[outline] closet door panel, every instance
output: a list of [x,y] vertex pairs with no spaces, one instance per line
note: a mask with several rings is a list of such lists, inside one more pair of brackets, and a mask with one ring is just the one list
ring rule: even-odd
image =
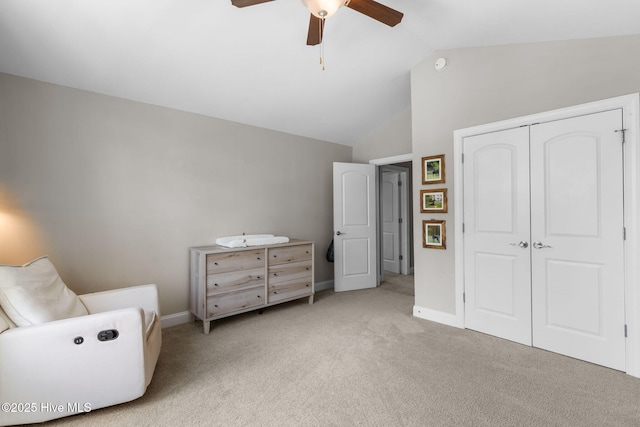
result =
[[531,196],[533,345],[545,349],[624,371],[625,365],[624,315],[623,201],[622,142],[615,130],[622,128],[622,110],[605,112],[531,126]]
[[[546,273],[545,288],[546,300],[546,327],[569,334],[586,334],[595,338],[603,336],[603,321],[602,304],[603,298],[602,265],[590,263],[580,263],[549,259],[546,263]],[[568,309],[566,302],[574,299],[574,295],[580,295],[580,304],[576,304]],[[572,280],[567,280],[568,276]]]
[[465,326],[470,329],[531,345],[531,293],[529,245],[530,210],[529,201],[528,128],[517,128],[508,130],[465,138],[463,143],[464,159],[464,213],[465,301]]
[[541,182],[535,182],[536,190],[544,190],[544,215],[545,225],[544,236],[556,236],[591,237],[598,236],[601,224],[602,197],[599,179],[602,172],[599,165],[601,144],[598,138],[593,135],[577,132],[572,134],[559,135],[545,142],[543,146],[534,148],[537,160],[543,162],[544,170],[535,165],[537,171],[543,174],[544,188],[537,188]]

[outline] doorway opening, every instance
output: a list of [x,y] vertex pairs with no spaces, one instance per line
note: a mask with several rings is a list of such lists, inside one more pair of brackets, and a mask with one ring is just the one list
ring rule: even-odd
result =
[[410,154],[383,159],[377,159],[369,162],[377,166],[378,184],[378,205],[379,209],[378,220],[378,254],[379,282],[402,288],[407,288],[407,284],[411,283],[411,292],[413,292],[413,267],[412,192],[412,158]]

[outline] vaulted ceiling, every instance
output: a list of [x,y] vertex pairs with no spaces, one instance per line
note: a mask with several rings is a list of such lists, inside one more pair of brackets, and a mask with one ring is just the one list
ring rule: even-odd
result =
[[640,0],[377,0],[405,14],[401,24],[391,28],[344,6],[327,21],[324,33],[324,72],[318,62],[320,47],[306,46],[309,12],[299,0],[276,0],[245,8],[234,8],[229,0],[1,0],[0,5],[0,71],[67,86],[352,146],[360,138],[410,106],[410,69],[437,50],[462,47],[640,34]]

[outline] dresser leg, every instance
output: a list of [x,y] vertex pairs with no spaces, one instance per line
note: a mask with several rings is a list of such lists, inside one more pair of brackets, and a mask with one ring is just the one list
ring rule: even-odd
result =
[[210,330],[210,321],[203,321],[203,328],[204,334],[209,334]]
[[309,296],[309,304],[313,304],[314,300],[314,294],[313,294]]

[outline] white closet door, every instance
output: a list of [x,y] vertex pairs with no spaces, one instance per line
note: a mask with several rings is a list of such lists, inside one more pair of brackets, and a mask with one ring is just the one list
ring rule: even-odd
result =
[[614,131],[622,128],[622,109],[531,126],[531,142],[532,292],[533,342],[534,346],[620,370],[625,370],[623,230],[623,160],[621,136]]
[[464,221],[465,327],[531,346],[531,282],[529,242],[530,238],[529,173],[529,129],[524,127],[465,138],[463,142],[464,162]]

